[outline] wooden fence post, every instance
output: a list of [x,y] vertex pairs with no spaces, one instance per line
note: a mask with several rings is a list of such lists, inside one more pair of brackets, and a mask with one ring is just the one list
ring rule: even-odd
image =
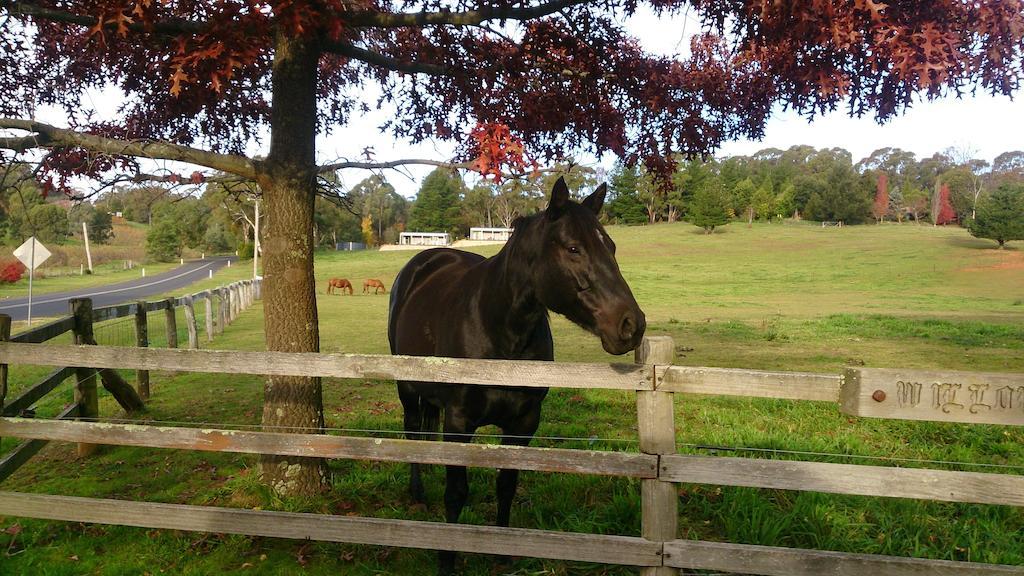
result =
[[209,290],[204,293],[205,311],[205,325],[208,342],[212,342],[214,337],[213,298],[213,290]]
[[223,333],[227,322],[227,299],[224,288],[221,287],[217,289],[218,303],[218,318],[217,333],[218,335]]
[[229,310],[229,322],[232,323],[237,319],[239,311],[239,303],[238,282],[231,283],[228,288],[230,305]]
[[177,329],[175,313],[175,309],[176,299],[172,297],[166,300],[165,319],[167,343],[167,348],[178,348],[177,335]]
[[[95,420],[99,418],[98,403],[97,376],[98,371],[88,367],[76,367],[76,383],[74,395],[75,402],[79,405],[78,420]],[[85,345],[94,341],[93,334],[92,303],[90,298],[69,299],[70,312],[74,319],[73,331],[73,344],[78,345]],[[77,449],[78,456],[85,457],[92,455],[98,449],[98,445],[93,444],[79,443]]]
[[[8,389],[8,364],[0,364],[0,413],[2,413]],[[0,341],[9,341],[11,329],[11,319],[9,315],[0,314]]]
[[198,330],[195,313],[194,304],[194,299],[192,295],[188,295],[183,298],[183,305],[188,338],[188,349],[199,349],[198,338]]
[[230,284],[222,288],[224,296],[224,311],[225,327],[231,324],[233,320],[233,310],[234,306],[231,286]]
[[[656,390],[652,391],[637,391],[639,445],[641,452],[659,456],[660,471],[660,456],[676,453],[675,436],[673,394]],[[676,484],[656,479],[641,479],[642,512],[641,534],[644,539],[660,542],[667,542],[676,539],[678,523],[678,499]],[[674,340],[668,336],[646,337],[635,352],[636,363],[664,366],[672,363],[674,355]],[[679,574],[678,569],[664,566],[641,568],[642,576],[666,576]],[[658,382],[652,372],[652,382]]]
[[[136,302],[137,306],[135,320],[137,347],[149,347],[148,330],[147,302],[143,300]],[[137,370],[137,385],[136,387],[140,397],[144,400],[150,398],[150,377],[148,370]]]

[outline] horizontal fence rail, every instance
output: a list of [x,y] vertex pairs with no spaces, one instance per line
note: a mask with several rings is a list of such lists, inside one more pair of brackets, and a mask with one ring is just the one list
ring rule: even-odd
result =
[[676,482],[806,491],[852,495],[924,499],[940,501],[1024,506],[1024,476],[1005,474],[981,473],[924,469],[798,461],[687,455],[662,456],[658,477]]
[[72,365],[96,368],[114,368],[238,374],[414,380],[438,382],[527,387],[592,388],[630,390],[653,390],[653,369],[641,365],[566,363],[399,356],[201,350],[14,344],[0,342],[0,362],[13,364]]
[[695,394],[737,396],[836,402],[839,396],[841,378],[837,375],[809,373],[761,371],[741,369],[673,366],[659,368],[657,376],[657,388],[662,391]]
[[636,566],[661,566],[662,544],[637,537],[597,535],[528,529],[491,527],[418,521],[381,519],[154,503],[6,492],[0,492],[0,514],[79,522],[87,522],[140,527],[312,540],[518,556]]
[[948,371],[934,371],[867,368],[848,368],[844,374],[840,402],[842,412],[865,417],[981,424],[1024,425],[1024,375],[1018,374]]
[[61,384],[68,378],[75,374],[75,369],[70,367],[62,367],[55,370],[41,381],[32,387],[26,390],[19,396],[10,402],[4,405],[0,415],[5,416],[17,416],[30,407]]
[[545,448],[432,441],[352,437],[318,434],[303,434],[167,427],[142,425],[72,422],[15,418],[0,418],[0,436],[86,443],[240,453],[287,455],[308,457],[360,459],[364,460],[487,467],[554,472],[563,472],[643,478],[657,477],[657,456],[639,453]]
[[71,317],[65,317],[47,323],[30,330],[20,333],[11,337],[10,341],[21,343],[41,343],[57,337],[72,330],[74,325],[74,319]]
[[1024,575],[1024,568],[1018,566],[1000,565],[837,552],[687,540],[676,540],[665,544],[665,565],[678,568],[700,569],[772,576],[981,576]]
[[[49,441],[41,439],[32,439],[21,444],[10,452],[0,457],[0,483],[12,474],[45,446]],[[80,409],[80,405],[76,403],[65,408],[56,418],[59,420],[70,419],[78,416]]]

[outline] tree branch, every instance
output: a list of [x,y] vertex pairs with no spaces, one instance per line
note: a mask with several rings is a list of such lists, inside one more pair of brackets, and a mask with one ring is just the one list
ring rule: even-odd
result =
[[[322,165],[317,168],[318,173],[323,174],[345,169],[358,169],[371,170],[394,169],[402,166],[415,165],[421,165],[462,170],[476,171],[471,162],[453,162],[424,159],[401,159],[384,162],[362,161],[345,161]],[[548,168],[542,168],[521,172],[502,172],[502,178],[517,179],[560,170],[563,167],[556,166]],[[590,169],[577,165],[572,165],[588,170]]]
[[[416,27],[432,25],[474,26],[489,20],[528,20],[550,15],[570,7],[591,3],[596,0],[555,0],[534,6],[515,8],[510,7],[494,8],[484,8],[460,12],[445,11],[408,13],[393,13],[367,10],[338,13],[337,17],[348,26],[356,28],[383,28]],[[49,8],[20,0],[0,0],[0,8],[15,16],[27,16],[55,22],[62,22],[92,27],[99,21],[95,16],[85,15]],[[209,24],[180,18],[171,18],[155,22],[126,24],[127,29],[138,32],[152,32],[175,35],[183,33],[198,34],[208,31]]]
[[256,162],[244,156],[217,153],[157,140],[136,140],[126,141],[79,132],[29,120],[10,118],[0,118],[0,128],[20,130],[34,133],[32,136],[0,139],[0,147],[21,152],[33,148],[79,148],[116,156],[126,156],[165,160],[180,161],[230,173],[245,178],[255,178],[257,171]]
[[439,76],[450,75],[450,70],[444,66],[412,62],[403,62],[392,57],[388,56],[349,44],[341,42],[323,42],[322,47],[323,51],[332,53],[368,63],[379,67],[398,72]]
[[[66,11],[57,10],[18,0],[0,0],[0,8],[15,16],[27,16],[53,22],[62,22],[90,27],[96,26],[98,20],[95,16],[74,14]],[[206,32],[209,24],[178,18],[171,19],[150,23],[134,23],[123,24],[130,30],[137,32],[153,32],[174,35],[183,33],[196,34]],[[114,27],[118,24],[110,23],[109,27]]]
[[570,7],[594,2],[594,0],[555,0],[534,6],[518,8],[486,8],[462,12],[447,12],[392,13],[373,11],[357,11],[345,13],[346,24],[353,27],[372,27],[381,28],[416,27],[435,25],[473,26],[489,20],[530,20],[550,15]]
[[363,169],[367,170],[390,169],[408,165],[423,165],[456,169],[471,169],[470,163],[460,163],[422,159],[402,159],[387,162],[357,161],[345,161],[319,166],[317,171],[322,174],[344,169]]

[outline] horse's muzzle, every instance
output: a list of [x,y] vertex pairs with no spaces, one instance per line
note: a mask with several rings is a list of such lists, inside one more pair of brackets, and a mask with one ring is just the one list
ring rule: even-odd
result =
[[620,355],[633,350],[641,343],[646,327],[645,315],[638,308],[633,309],[626,309],[618,318],[615,331],[601,331],[601,337],[602,345],[606,352],[616,355]]

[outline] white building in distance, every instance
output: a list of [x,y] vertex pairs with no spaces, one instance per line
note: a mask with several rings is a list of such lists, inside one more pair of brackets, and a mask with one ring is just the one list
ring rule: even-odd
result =
[[507,241],[510,237],[513,230],[509,228],[474,227],[470,229],[469,240],[480,241]]
[[450,234],[442,232],[401,232],[399,238],[399,245],[412,246],[447,246],[451,243]]

